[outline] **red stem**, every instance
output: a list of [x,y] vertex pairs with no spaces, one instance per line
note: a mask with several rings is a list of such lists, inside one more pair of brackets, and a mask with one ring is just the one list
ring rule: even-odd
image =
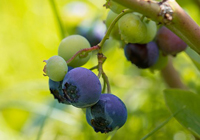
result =
[[79,50],[79,51],[75,53],[75,55],[70,58],[70,59],[66,61],[68,65],[71,61],[72,61],[80,54],[84,52],[89,52],[100,49],[101,48],[97,45],[98,46],[94,46],[90,48],[85,48],[81,50]]

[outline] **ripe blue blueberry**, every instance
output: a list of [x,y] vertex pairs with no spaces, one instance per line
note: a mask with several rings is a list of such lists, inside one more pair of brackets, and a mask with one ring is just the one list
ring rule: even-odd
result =
[[[70,102],[65,99],[64,94],[62,88],[62,82],[64,81],[60,81],[56,82],[58,81],[54,81],[49,78],[49,89],[51,93],[52,95],[53,93],[54,98],[58,100],[59,103],[70,104]],[[70,66],[69,66],[68,67],[68,72],[74,68]]]
[[83,108],[91,106],[98,102],[99,98],[101,94],[101,85],[99,80],[97,76],[91,71],[85,68],[79,67],[73,69],[66,74],[62,84],[62,88],[63,90],[64,96],[69,103],[76,107]]
[[155,42],[150,42],[147,44],[134,44],[130,43],[125,46],[124,50],[126,58],[138,67],[143,69],[148,68],[156,63],[158,59],[159,55],[159,50]]
[[64,94],[62,90],[62,82],[64,81],[60,81],[58,82],[54,81],[49,78],[49,89],[51,93],[52,95],[53,93],[54,98],[58,100],[59,103],[70,104],[70,102],[65,99]]
[[116,129],[118,129],[124,125],[127,119],[127,110],[125,104],[116,96],[112,94],[101,94],[99,101],[94,105],[86,109],[86,118],[88,123],[93,127],[96,132],[107,133]]

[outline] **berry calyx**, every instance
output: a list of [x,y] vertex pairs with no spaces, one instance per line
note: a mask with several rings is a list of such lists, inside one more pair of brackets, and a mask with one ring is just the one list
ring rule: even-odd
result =
[[112,131],[116,129],[118,129],[124,125],[127,119],[127,110],[125,104],[116,96],[112,94],[101,94],[99,101],[94,105],[86,109],[86,118],[88,123],[93,127],[96,132],[107,133]]
[[66,100],[64,96],[64,94],[62,88],[62,82],[64,81],[61,81],[57,82],[50,79],[49,80],[49,89],[51,93],[52,95],[53,93],[54,98],[57,99],[59,103],[70,104],[69,101]]
[[91,71],[85,68],[79,67],[77,67],[68,72],[65,77],[62,84],[62,89],[65,97],[67,101],[71,102],[69,103],[76,107],[83,108],[88,107],[93,105],[98,101],[101,94],[101,85],[99,80],[97,76]]

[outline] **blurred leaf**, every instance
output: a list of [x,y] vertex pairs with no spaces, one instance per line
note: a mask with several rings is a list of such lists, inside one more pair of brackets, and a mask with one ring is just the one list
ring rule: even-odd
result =
[[178,113],[175,117],[183,126],[187,128],[193,132],[199,137],[200,137],[200,113],[199,109],[200,105],[200,97],[199,95],[189,91],[178,89],[165,89],[164,92],[165,100],[166,104],[171,112],[174,113],[179,110],[183,108],[183,110]]
[[198,53],[197,53],[189,47],[187,47],[187,49],[185,51],[186,53],[190,58],[195,65],[198,69],[199,71],[200,69],[200,57]]

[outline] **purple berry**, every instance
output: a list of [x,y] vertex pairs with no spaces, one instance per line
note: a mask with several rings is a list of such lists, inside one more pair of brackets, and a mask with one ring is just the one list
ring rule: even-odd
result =
[[101,94],[99,101],[94,105],[86,109],[86,118],[88,123],[93,127],[96,132],[107,133],[116,129],[118,129],[124,125],[127,119],[127,110],[125,104],[116,96],[112,94]]
[[124,50],[126,58],[138,67],[143,69],[148,68],[157,62],[157,60],[159,56],[159,51],[157,46],[155,42],[151,42],[147,44],[134,44],[130,43],[125,46]]
[[54,98],[58,100],[59,103],[70,104],[69,101],[66,100],[64,96],[64,94],[62,90],[62,83],[63,81],[58,82],[54,81],[49,78],[49,89],[51,93],[52,95],[53,93]]
[[159,48],[162,50],[163,54],[168,55],[175,55],[180,52],[186,49],[187,46],[188,45],[175,34],[170,30],[164,26],[162,27],[161,27],[157,33],[156,39],[156,43],[157,43]]
[[[59,103],[70,104],[69,101],[66,100],[64,96],[64,94],[62,88],[62,82],[64,81],[60,81],[56,82],[58,81],[54,81],[49,78],[49,89],[51,93],[52,95],[53,93],[54,98],[58,100]],[[70,66],[69,66],[68,67],[68,72],[74,68]]]
[[74,106],[82,108],[88,107],[93,105],[98,101],[101,94],[101,85],[99,80],[97,76],[91,71],[85,68],[79,67],[73,69],[66,74],[62,84],[62,88],[63,90],[64,96],[68,102]]

